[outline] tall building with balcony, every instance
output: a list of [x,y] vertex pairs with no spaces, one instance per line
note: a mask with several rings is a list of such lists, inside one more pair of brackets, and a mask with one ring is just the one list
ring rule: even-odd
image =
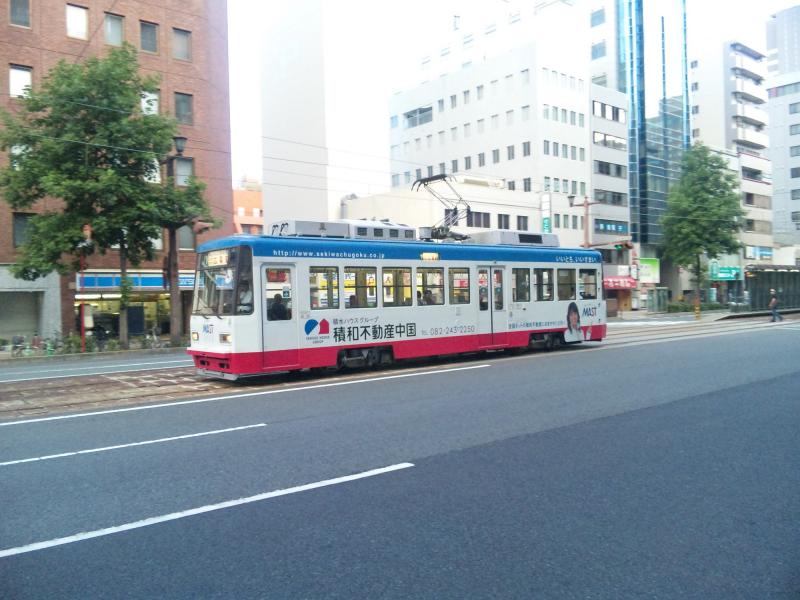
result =
[[748,264],[771,263],[774,254],[772,206],[773,193],[771,164],[768,153],[769,139],[767,133],[768,115],[766,111],[767,89],[765,83],[767,67],[764,53],[739,41],[726,41],[713,51],[705,51],[702,56],[693,56],[690,63],[691,113],[692,138],[719,152],[738,177],[742,208],[745,212],[744,227],[739,237],[743,247],[738,255],[720,257],[717,264],[725,269],[711,269],[712,284],[719,290],[720,299],[740,295],[743,290],[743,267]]
[[[7,70],[0,92],[2,106],[12,109],[27,85],[36,88],[60,58],[72,62],[104,54],[108,48],[128,42],[137,48],[142,73],[160,76],[160,90],[150,103],[156,110],[177,117],[179,133],[189,139],[182,157],[174,162],[177,185],[193,174],[207,185],[206,196],[214,215],[225,223],[222,228],[197,237],[189,227],[180,230],[178,245],[184,308],[190,303],[196,243],[233,231],[232,220],[226,2],[200,0],[189,3],[131,1],[120,3],[90,0],[75,4],[50,0],[12,0],[0,14],[0,62]],[[90,304],[97,323],[114,330],[119,309],[120,277],[118,255],[112,249],[104,256],[90,256],[83,278],[79,275],[61,278],[55,275],[31,282],[13,279],[8,268],[16,259],[16,248],[26,240],[29,214],[58,207],[58,202],[46,198],[29,211],[12,211],[4,201],[0,206],[0,338],[38,333],[42,336],[62,335],[76,329],[76,307],[82,300]],[[130,325],[132,334],[154,326],[168,327],[169,309],[162,278],[162,260],[167,241],[156,240],[157,260],[130,269],[133,288]]]
[[[788,245],[800,245],[800,35],[800,5],[774,14],[767,24],[768,67],[769,73],[768,87],[769,91],[768,111],[769,115],[770,157],[772,161],[773,174],[774,232],[776,242]],[[800,252],[795,252],[795,261],[800,260]]]

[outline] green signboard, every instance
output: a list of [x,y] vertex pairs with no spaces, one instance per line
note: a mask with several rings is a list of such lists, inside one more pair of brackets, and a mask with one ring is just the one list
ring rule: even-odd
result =
[[716,281],[737,281],[741,279],[741,267],[723,266],[719,266],[715,269],[711,269],[711,280]]
[[656,284],[660,283],[660,260],[656,258],[639,258],[639,283]]

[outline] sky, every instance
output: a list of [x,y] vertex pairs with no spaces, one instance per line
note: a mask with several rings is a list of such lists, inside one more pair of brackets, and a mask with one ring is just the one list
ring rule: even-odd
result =
[[[281,27],[278,5],[306,0],[228,0],[231,122],[232,140],[232,172],[235,187],[244,176],[261,180],[260,40],[262,35],[268,35],[271,27]],[[398,82],[408,82],[414,67],[422,56],[442,45],[443,33],[452,29],[453,15],[460,15],[463,22],[487,22],[494,13],[507,13],[523,0],[406,0],[399,2],[380,0],[385,3],[389,17],[381,23],[364,23],[364,27],[379,27],[384,34],[385,46],[379,50],[385,58],[386,70],[369,74],[368,85],[385,87],[387,114],[390,94],[398,89]],[[800,0],[687,0],[689,55],[701,56],[704,48],[733,38],[765,51],[765,22],[775,12],[800,4]],[[541,2],[544,0],[527,0],[524,4]],[[645,2],[659,2],[664,0],[645,0]],[[572,0],[576,2],[588,2],[592,0]],[[336,2],[340,0],[322,0],[326,2]],[[353,14],[356,23],[359,15]]]

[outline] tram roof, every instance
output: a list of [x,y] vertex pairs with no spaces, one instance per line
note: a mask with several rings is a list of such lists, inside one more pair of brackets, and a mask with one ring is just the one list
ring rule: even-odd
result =
[[435,253],[440,261],[459,260],[490,263],[496,261],[520,262],[601,263],[601,255],[597,250],[517,245],[484,245],[464,243],[441,243],[415,240],[403,241],[384,241],[332,238],[235,235],[207,242],[199,246],[198,252],[242,246],[250,246],[256,257],[384,260],[389,259],[404,260],[437,259],[430,257],[423,257],[421,253]]

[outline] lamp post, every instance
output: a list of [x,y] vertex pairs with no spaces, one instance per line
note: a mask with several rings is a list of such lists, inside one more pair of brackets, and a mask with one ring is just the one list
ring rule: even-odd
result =
[[[167,266],[165,276],[168,280],[168,287],[170,295],[170,341],[176,344],[180,342],[182,331],[179,283],[178,253],[177,242],[177,227],[173,225],[168,228],[168,245]],[[186,146],[187,138],[183,136],[174,136],[173,140],[175,148],[175,154],[166,156],[167,177],[172,179],[172,185],[176,186],[174,163],[177,158],[182,157]]]
[[[589,239],[589,206],[596,204],[600,204],[600,202],[593,201],[589,201],[588,196],[584,196],[584,199],[582,205],[584,209],[583,236],[583,242],[580,247],[588,248],[591,247]],[[569,206],[573,208],[575,201],[575,195],[571,194],[568,196]]]
[[79,243],[80,253],[80,287],[81,299],[79,312],[81,341],[81,353],[85,353],[86,349],[85,313],[84,285],[85,259],[87,248],[91,246],[91,226],[87,223],[83,228],[85,239]]

